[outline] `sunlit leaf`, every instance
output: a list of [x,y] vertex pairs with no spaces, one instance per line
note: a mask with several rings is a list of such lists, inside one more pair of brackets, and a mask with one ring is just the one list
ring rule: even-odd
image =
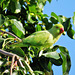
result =
[[53,22],[51,23],[57,24],[58,22],[58,17],[53,11],[51,14],[52,17],[49,19]]
[[62,21],[63,22],[64,22],[68,19],[64,16],[62,15],[57,16],[60,17]]
[[31,18],[35,15],[31,13],[29,14],[28,15],[28,21],[31,23],[36,23],[34,22],[36,21]]
[[69,74],[69,73],[71,66],[71,61],[68,50],[64,47],[62,47],[60,46],[59,48],[61,52],[60,53],[62,57],[63,61],[62,67],[63,71],[63,75]]
[[61,57],[59,55],[56,51],[54,52],[43,53],[42,55],[49,58],[59,59]]
[[58,20],[58,16],[53,12],[51,14],[52,18],[53,17],[57,20]]
[[30,7],[29,5],[29,11],[35,13],[37,12],[36,7],[35,5],[31,5]]
[[13,19],[9,20],[11,21],[12,32],[13,31],[18,37],[23,38],[21,37],[25,35],[25,28],[24,30],[23,26],[21,22],[16,20],[17,19]]
[[58,20],[61,25],[63,22],[63,21],[60,16],[58,16]]
[[74,11],[74,16],[72,18],[74,26],[75,24],[75,13]]
[[15,5],[16,6],[15,13],[19,13],[21,10],[21,6],[18,0]]

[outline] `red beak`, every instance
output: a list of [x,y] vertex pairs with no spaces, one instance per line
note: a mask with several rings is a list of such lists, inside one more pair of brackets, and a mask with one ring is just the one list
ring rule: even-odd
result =
[[60,34],[64,32],[64,28],[60,28]]

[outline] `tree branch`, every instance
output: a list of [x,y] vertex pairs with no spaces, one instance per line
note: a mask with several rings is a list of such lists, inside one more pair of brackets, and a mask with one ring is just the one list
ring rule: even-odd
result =
[[16,56],[17,59],[19,59],[19,56],[15,54],[7,52],[1,49],[0,48],[0,53],[4,55],[9,56],[11,57]]
[[[12,57],[12,61],[10,69],[10,75],[12,75],[12,71],[15,58],[16,57],[18,61],[20,66],[23,68],[24,68],[24,67],[19,56],[15,54],[7,52],[1,49],[0,48],[0,53],[4,55]],[[24,74],[26,74],[26,71],[24,69]]]
[[[25,68],[25,66],[23,66],[23,62],[22,64],[21,59],[18,55],[4,51],[5,50],[0,49],[0,53],[4,55],[12,57],[12,61],[10,69],[10,75],[12,75],[12,71],[15,58],[16,57],[19,63],[19,65],[23,68]],[[25,61],[25,63],[29,69],[29,71],[32,75],[36,75],[33,73],[33,71],[29,64]],[[26,71],[24,69],[24,74],[26,74]],[[23,60],[23,59],[22,58],[22,60]]]
[[20,41],[22,41],[20,38],[10,32],[8,32],[0,30],[0,32],[8,34],[16,38]]

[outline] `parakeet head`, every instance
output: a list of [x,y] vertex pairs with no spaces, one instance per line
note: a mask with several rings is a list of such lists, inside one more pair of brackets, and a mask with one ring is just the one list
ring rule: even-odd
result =
[[64,32],[64,28],[62,24],[55,24],[53,27],[53,28],[55,31],[56,32],[59,34],[63,33]]
[[53,33],[52,34],[56,36],[62,34],[64,32],[64,28],[62,24],[56,24],[49,30]]

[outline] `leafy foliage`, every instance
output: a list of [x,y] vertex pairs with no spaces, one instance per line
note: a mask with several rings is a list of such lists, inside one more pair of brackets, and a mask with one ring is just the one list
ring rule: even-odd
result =
[[[4,0],[0,0],[0,30],[2,30],[10,32],[14,34],[20,38],[23,38],[28,36],[34,32],[43,30],[50,29],[53,25],[54,24],[60,23],[63,24],[65,31],[70,38],[73,39],[75,38],[74,36],[75,32],[72,28],[73,25],[71,23],[71,18],[73,21],[74,26],[75,24],[75,13],[74,11],[74,16],[69,18],[66,17],[62,15],[57,15],[53,12],[52,11],[51,16],[50,18],[47,14],[43,14],[43,9],[46,3],[46,1],[48,1],[50,4],[52,0]],[[70,69],[71,65],[71,61],[68,50],[64,47],[57,45],[55,46],[51,49],[49,48],[45,50],[45,51],[38,53],[38,49],[34,47],[23,47],[21,48],[7,47],[7,43],[8,44],[14,43],[19,41],[14,40],[12,36],[5,34],[4,34],[0,32],[0,48],[4,49],[6,51],[11,52],[15,54],[16,54],[21,57],[21,60],[24,65],[24,67],[18,66],[17,66],[16,70],[13,70],[13,74],[18,75],[24,75],[24,71],[26,71],[26,74],[30,74],[32,73],[31,68],[32,68],[34,73],[36,74],[34,75],[40,75],[38,74],[42,75],[46,73],[44,72],[50,71],[48,72],[52,72],[52,66],[53,64],[57,66],[63,65],[62,66],[63,75],[69,74]],[[7,57],[1,54],[0,55],[0,74],[5,75],[5,74],[9,74],[10,73],[9,68],[11,64],[11,57]],[[30,66],[29,66],[25,63],[24,63],[25,61],[29,62]],[[60,53],[56,52],[57,49],[61,50],[60,51]],[[39,58],[38,55],[40,55],[40,53],[41,53],[41,55]],[[27,56],[27,60],[25,59]]]

